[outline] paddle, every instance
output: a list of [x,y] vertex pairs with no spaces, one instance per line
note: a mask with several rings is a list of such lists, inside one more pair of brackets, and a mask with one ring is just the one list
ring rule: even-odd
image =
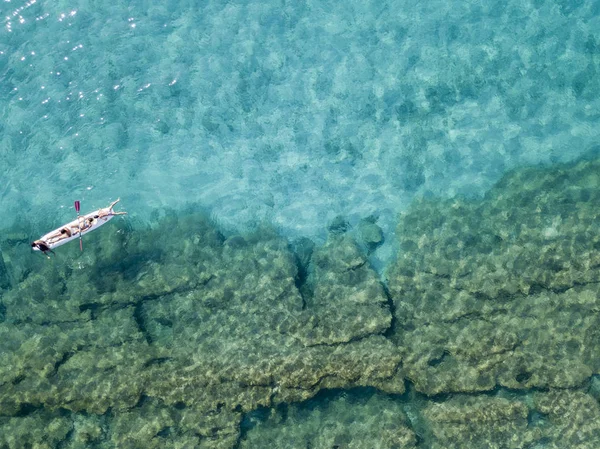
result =
[[78,224],[79,230],[80,250],[81,251],[83,251],[82,244],[81,226],[80,217],[80,201],[78,200],[76,201],[75,201],[74,205],[77,212]]

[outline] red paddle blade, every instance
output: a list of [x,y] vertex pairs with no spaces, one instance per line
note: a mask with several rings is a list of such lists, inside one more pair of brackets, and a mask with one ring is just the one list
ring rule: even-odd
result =
[[78,213],[80,212],[80,201],[78,200],[74,202],[74,204],[75,208]]

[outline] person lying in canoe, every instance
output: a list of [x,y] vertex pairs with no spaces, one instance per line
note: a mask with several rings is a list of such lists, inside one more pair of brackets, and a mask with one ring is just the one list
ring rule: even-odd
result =
[[[116,212],[112,209],[121,200],[119,199],[111,203],[108,207],[99,209],[80,217],[79,214],[77,219],[57,229],[46,234],[39,239],[32,242],[31,246],[34,251],[40,251],[47,255],[48,252],[53,252],[53,249],[79,237],[101,226],[117,215],[125,215],[127,212]],[[80,203],[76,202],[76,209]]]

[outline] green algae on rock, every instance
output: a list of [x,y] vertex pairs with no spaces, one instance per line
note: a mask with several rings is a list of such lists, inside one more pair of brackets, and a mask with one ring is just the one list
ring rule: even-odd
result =
[[44,449],[52,449],[57,447],[72,432],[73,424],[71,417],[67,416],[62,416],[58,413],[40,410],[29,413],[23,413],[27,416],[10,417],[4,416],[0,416],[0,447],[11,449],[29,448]]
[[548,422],[544,429],[544,434],[549,442],[548,447],[556,449],[565,447],[577,449],[592,449],[600,446],[600,407],[596,399],[582,391],[554,390],[549,392],[535,392],[533,399],[534,405]]
[[[17,272],[18,283],[1,297],[6,309],[0,348],[10,355],[0,369],[0,406],[3,414],[17,421],[26,409],[29,417],[36,413],[64,413],[66,426],[71,428],[60,443],[65,448],[87,439],[90,445],[125,448],[180,447],[233,447],[239,436],[239,426],[243,413],[285,402],[307,400],[323,389],[373,386],[396,393],[404,392],[400,355],[392,343],[381,335],[392,318],[383,289],[354,242],[342,236],[314,254],[320,266],[314,270],[312,303],[306,303],[297,287],[298,267],[287,241],[265,228],[252,234],[224,239],[206,218],[198,214],[170,214],[154,225],[131,232],[122,226],[115,233],[91,235],[83,255],[62,253],[53,260],[31,259],[37,270]],[[100,432],[93,419],[101,421]]]
[[397,231],[401,249],[397,261],[388,273],[390,291],[395,305],[396,331],[392,337],[402,351],[406,376],[424,393],[486,391],[502,385],[511,388],[571,388],[579,386],[594,373],[600,372],[600,314],[600,191],[597,187],[600,162],[592,161],[552,170],[528,169],[509,174],[481,200],[421,201],[402,216]]
[[541,439],[540,432],[529,428],[527,419],[529,410],[525,404],[519,401],[490,397],[459,397],[440,403],[430,403],[422,413],[429,424],[431,431],[431,449],[438,449],[444,448],[455,449],[470,447],[476,448],[484,447],[492,449],[532,447],[533,443]]
[[9,289],[11,284],[7,268],[3,257],[1,247],[0,250],[0,291]]
[[384,239],[383,232],[381,228],[376,224],[377,219],[374,217],[369,217],[360,221],[358,225],[358,229],[360,236],[361,240],[370,252],[374,250],[383,243]]
[[595,399],[581,390],[552,390],[547,392],[536,391],[527,395],[501,392],[494,396],[470,396],[458,395],[446,401],[426,404],[423,413],[430,434],[429,439],[431,449],[456,449],[468,447],[484,447],[492,449],[524,448],[539,447],[558,449],[566,448],[589,449],[597,448],[600,443],[600,407]]
[[[600,370],[600,283],[599,162],[586,162],[554,170],[530,169],[508,175],[483,200],[422,201],[402,216],[398,229],[401,251],[389,272],[389,296],[350,232],[333,232],[323,247],[302,241],[303,254],[293,255],[288,242],[266,227],[244,236],[223,237],[205,216],[191,212],[169,213],[155,223],[132,231],[123,223],[116,233],[91,235],[84,254],[63,252],[53,260],[15,256],[27,243],[1,244],[11,287],[1,292],[0,352],[6,355],[0,367],[0,446],[17,449],[26,445],[43,448],[218,448],[251,447],[254,441],[283,441],[286,436],[305,443],[345,447],[415,447],[420,442],[435,447],[525,448],[543,444],[555,448],[592,449],[600,445],[599,414],[595,388],[585,391],[589,379]],[[417,408],[403,398],[372,398],[367,405],[338,400],[304,413],[293,404],[311,399],[324,390],[372,387],[388,393],[403,394],[406,378],[412,382],[411,391],[425,393]],[[257,410],[271,409],[272,418],[243,433],[240,426]],[[291,410],[297,429],[277,416],[283,406]],[[381,420],[374,419],[370,409],[381,411]],[[344,423],[356,426],[345,432]]]
[[313,269],[308,281],[312,286],[312,295],[307,300],[307,308],[315,319],[313,328],[307,337],[307,344],[331,344],[345,342],[372,334],[384,332],[390,325],[392,317],[387,302],[385,291],[375,272],[369,266],[366,257],[352,238],[345,234],[340,235],[332,234],[324,246],[315,250],[312,257]]
[[402,408],[402,404],[379,394],[368,394],[362,393],[363,397],[356,397],[357,393],[340,393],[316,405],[308,404],[294,404],[270,410],[267,418],[262,420],[255,419],[239,445],[240,449],[263,447],[267,448],[329,448],[336,447],[352,449],[366,448],[379,449],[403,449],[416,448],[416,435],[409,427],[408,420]]

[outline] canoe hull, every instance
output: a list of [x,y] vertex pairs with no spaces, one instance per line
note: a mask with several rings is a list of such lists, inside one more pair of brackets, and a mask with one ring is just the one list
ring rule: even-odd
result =
[[[101,210],[95,211],[80,217],[42,236],[38,241],[41,241],[51,250],[67,243],[73,240],[79,239],[80,235],[79,229],[81,229],[81,237],[98,228],[112,219],[116,215],[109,215],[99,218],[94,218],[99,216]],[[32,246],[33,251],[40,251],[40,249],[36,246]],[[70,236],[66,233],[62,230],[69,230]]]

